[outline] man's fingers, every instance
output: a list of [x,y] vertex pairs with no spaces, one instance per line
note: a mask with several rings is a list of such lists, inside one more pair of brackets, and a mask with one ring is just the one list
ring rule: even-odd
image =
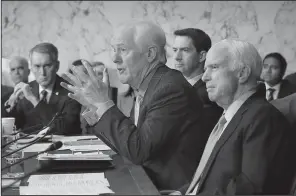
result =
[[84,69],[79,69],[75,66],[73,66],[70,68],[77,79],[81,84],[82,84],[86,83],[89,77],[83,70]]
[[70,97],[70,98],[75,100],[81,104],[82,105],[86,106],[84,101],[83,103],[80,98],[76,95],[72,93],[68,93],[68,97]]
[[86,69],[90,77],[93,81],[97,81],[97,79],[94,71],[90,64],[85,60],[81,60],[81,61]]
[[107,71],[107,68],[104,68],[103,73],[103,77],[102,81],[106,84],[107,84],[108,88],[110,86],[109,75]]
[[75,92],[78,90],[77,87],[64,83],[66,82],[61,82],[60,85],[64,88],[68,90],[68,91]]
[[68,73],[64,73],[63,75],[62,73],[62,78],[64,79],[70,84],[74,86],[76,86],[81,87],[82,85],[80,81],[72,74]]

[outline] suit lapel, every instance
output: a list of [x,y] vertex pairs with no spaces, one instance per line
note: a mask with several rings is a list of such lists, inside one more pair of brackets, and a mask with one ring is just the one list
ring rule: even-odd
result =
[[200,184],[198,188],[198,192],[199,191],[208,174],[211,167],[218,153],[222,147],[234,132],[236,129],[244,114],[248,109],[249,108],[249,104],[253,102],[253,101],[256,96],[260,96],[260,91],[258,94],[258,92],[254,94],[249,98],[247,100],[241,107],[234,116],[229,123],[222,134],[220,138],[217,142],[213,150],[205,167],[203,173],[201,177]]
[[39,98],[40,94],[39,96],[39,86],[37,82],[36,81],[36,80],[32,82],[31,85],[32,89],[32,93],[37,97]]
[[60,92],[61,89],[60,84],[61,80],[59,76],[57,74],[56,79],[52,92],[50,99],[48,103],[52,105],[56,105],[54,104],[58,103],[59,99],[59,96],[58,96]]
[[157,68],[157,69],[150,81],[148,87],[146,91],[142,102],[140,106],[139,113],[138,121],[138,125],[142,124],[142,120],[144,116],[143,115],[144,107],[146,106],[146,102],[150,99],[151,96],[148,97],[147,95],[149,95],[153,94],[152,91],[154,91],[158,82],[164,73],[168,71],[168,68],[164,65],[162,65]]
[[200,79],[192,86],[195,87],[197,89],[201,86],[202,86],[204,82]]

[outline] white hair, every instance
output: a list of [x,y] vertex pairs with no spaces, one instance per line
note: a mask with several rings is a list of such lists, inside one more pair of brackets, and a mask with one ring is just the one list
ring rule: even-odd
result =
[[137,20],[133,20],[131,21],[123,24],[122,27],[126,30],[132,30],[133,36],[133,40],[135,44],[139,49],[142,52],[153,46],[157,47],[158,52],[157,57],[160,62],[166,63],[166,50],[165,52],[166,38],[165,33],[161,27],[150,21]]
[[240,70],[245,66],[249,67],[251,71],[250,78],[254,78],[257,82],[260,78],[261,73],[262,69],[262,59],[259,53],[255,47],[252,44],[245,41],[229,39],[225,39],[213,45],[213,47],[215,47],[219,45],[223,45],[228,51],[231,55],[230,57],[233,62],[231,65],[231,69],[234,71],[236,70]]

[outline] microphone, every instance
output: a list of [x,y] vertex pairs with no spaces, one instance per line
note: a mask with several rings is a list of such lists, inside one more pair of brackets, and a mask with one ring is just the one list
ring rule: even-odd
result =
[[21,139],[23,139],[30,136],[31,135],[39,132],[40,130],[39,129],[31,133],[17,138],[1,146],[1,150],[2,149],[11,144],[12,143],[13,143]]
[[22,162],[26,160],[39,155],[43,153],[56,150],[62,147],[63,145],[64,144],[60,141],[58,141],[56,142],[51,144],[48,148],[43,151],[39,152],[38,153],[33,155],[20,160],[20,161],[14,163],[3,168],[1,168],[1,172],[2,171],[6,169]]
[[52,132],[52,130],[51,132],[52,127],[49,127],[49,130],[46,132],[47,133],[41,136],[43,137],[39,137],[35,139],[30,143],[28,145],[24,146],[23,147],[9,153],[5,155],[1,156],[1,159],[6,157],[17,152],[22,150],[23,149],[28,147],[36,143],[40,140],[42,139],[47,135]]
[[[1,149],[4,148],[12,143],[13,143],[19,140],[27,137],[40,131],[39,129],[31,133],[15,139],[16,140],[13,140],[1,146]],[[55,121],[59,118],[63,116],[66,113],[58,112],[57,112],[52,119],[48,124],[48,125],[42,128],[46,129],[44,128],[51,126],[54,122]],[[27,128],[26,130],[31,129],[33,127],[34,127],[34,126]],[[48,131],[52,130],[51,129],[47,131],[47,134],[52,133]],[[20,131],[17,133],[21,132],[23,131]],[[36,128],[37,125],[35,125]],[[38,124],[41,125],[43,124]],[[16,132],[15,134],[17,134]]]

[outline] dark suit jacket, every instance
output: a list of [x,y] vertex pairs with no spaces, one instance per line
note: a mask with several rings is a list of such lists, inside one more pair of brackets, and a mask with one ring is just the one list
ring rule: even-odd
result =
[[205,129],[210,131],[211,132],[221,116],[223,112],[223,108],[219,107],[216,103],[209,100],[208,94],[206,90],[206,84],[202,80],[198,80],[193,86],[196,90],[197,93],[201,100],[202,101],[204,110],[203,114],[205,122]]
[[14,91],[14,88],[9,86],[3,85],[1,85],[1,116],[5,115],[5,111],[4,106],[5,103],[9,98]]
[[291,83],[295,85],[296,85],[296,72],[291,74],[290,74],[285,77],[285,80],[287,80]]
[[[63,112],[65,113],[62,120],[57,120],[55,124],[54,130],[54,134],[72,135],[73,134],[81,134],[80,123],[79,117],[80,113],[81,105],[76,101],[68,97],[68,91],[59,85],[62,81],[67,82],[60,77],[58,75],[48,104],[43,101],[40,101],[35,108],[31,102],[24,98],[18,102],[16,106],[7,116],[11,116],[16,118],[16,127],[24,129],[36,125],[41,124],[44,126],[48,124],[49,122],[57,112]],[[34,95],[39,97],[39,84],[35,81],[33,81],[28,84],[32,87],[32,91]],[[28,130],[29,133],[35,130]]]
[[[296,86],[291,83],[287,80],[283,79],[281,84],[278,96],[278,99],[285,97],[296,92]],[[262,82],[263,83],[259,83],[259,87],[258,87],[263,93],[263,91],[265,92],[264,96],[266,93],[266,88],[264,83]]]
[[[214,148],[210,157],[205,167],[199,184],[198,193],[202,195],[242,195],[240,194],[249,195],[267,195],[276,194],[281,195],[288,194],[295,169],[295,135],[284,116],[272,105],[266,101],[263,97],[255,93],[242,105],[225,129],[219,140]],[[187,190],[188,185],[182,188],[183,193]]]
[[142,165],[149,176],[156,186],[160,189],[175,189],[187,182],[189,182],[200,159],[209,133],[203,131],[201,115],[202,111],[202,105],[193,87],[188,83],[180,72],[169,68],[164,65],[158,67],[150,82],[140,107],[138,126],[136,127],[131,119],[127,117],[115,106],[109,109],[101,118],[94,128],[97,136],[107,143],[108,145],[120,154],[136,164]]
[[286,97],[279,99],[277,99],[270,102],[278,109],[278,110],[282,112],[293,126],[296,133],[296,93],[294,93]]

